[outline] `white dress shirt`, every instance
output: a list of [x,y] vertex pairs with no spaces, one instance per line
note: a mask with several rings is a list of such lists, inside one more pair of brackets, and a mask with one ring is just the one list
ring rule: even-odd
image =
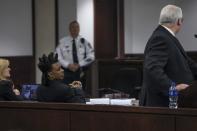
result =
[[163,25],[160,26],[162,26],[168,31],[175,37],[175,33],[173,31],[167,27]]

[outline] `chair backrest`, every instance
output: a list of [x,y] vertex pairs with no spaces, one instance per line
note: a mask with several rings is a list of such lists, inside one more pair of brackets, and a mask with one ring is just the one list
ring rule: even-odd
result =
[[114,74],[111,79],[111,88],[126,93],[130,95],[130,97],[138,98],[139,93],[142,81],[142,73],[138,70],[140,69],[134,68],[123,68],[121,69],[114,73]]
[[30,101],[35,100],[37,99],[36,91],[39,85],[37,84],[23,84],[21,88],[21,96],[22,96],[24,100],[32,100]]

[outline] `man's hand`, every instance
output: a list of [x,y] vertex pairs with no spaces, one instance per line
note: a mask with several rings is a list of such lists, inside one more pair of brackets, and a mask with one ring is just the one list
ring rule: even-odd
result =
[[20,91],[17,89],[13,89],[13,91],[15,94],[16,95],[20,95]]
[[178,91],[180,91],[185,89],[190,85],[186,84],[180,84],[176,85],[177,92]]
[[74,81],[70,84],[68,84],[72,87],[70,88],[77,88],[81,89],[82,87],[82,83],[79,81]]

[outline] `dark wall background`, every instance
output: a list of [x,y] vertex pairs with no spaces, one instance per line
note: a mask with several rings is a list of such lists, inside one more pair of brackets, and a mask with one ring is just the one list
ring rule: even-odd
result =
[[22,56],[18,57],[3,57],[9,60],[10,62],[11,74],[11,78],[15,84],[16,87],[20,87],[21,84],[26,83],[35,83],[35,60],[33,56]]

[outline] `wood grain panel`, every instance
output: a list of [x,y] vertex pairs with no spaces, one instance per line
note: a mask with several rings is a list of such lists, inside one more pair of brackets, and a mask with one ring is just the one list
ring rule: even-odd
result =
[[120,113],[115,113],[105,112],[99,113],[101,112],[71,112],[71,131],[96,131],[94,130],[101,131],[173,131],[174,129],[174,118],[170,116],[154,115],[134,114],[125,113],[124,115]]
[[117,56],[117,0],[94,0],[94,6],[95,20],[94,18],[95,24],[95,54],[96,58],[113,58]]
[[197,123],[196,125],[197,121],[197,117],[177,117],[176,120],[176,131],[196,131],[197,129]]
[[0,130],[3,131],[68,131],[69,129],[69,114],[68,112],[51,110],[39,110],[25,109],[27,110],[21,109],[0,109],[1,123]]

